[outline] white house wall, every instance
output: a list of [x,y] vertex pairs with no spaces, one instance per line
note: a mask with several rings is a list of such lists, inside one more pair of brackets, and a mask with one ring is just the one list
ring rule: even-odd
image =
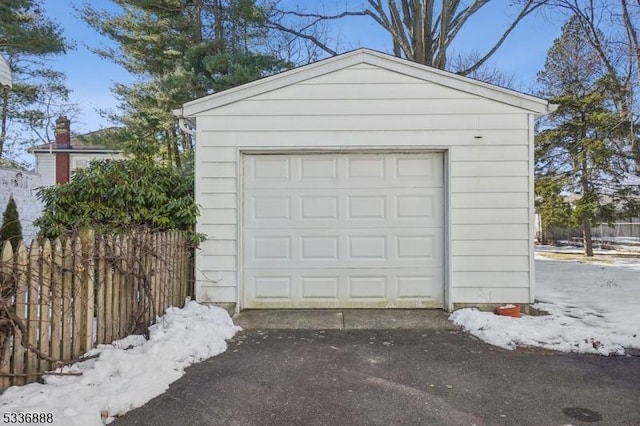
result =
[[532,213],[530,169],[532,160],[529,149],[530,117],[526,110],[365,64],[361,64],[197,114],[196,197],[202,209],[197,231],[208,234],[196,261],[197,299],[202,302],[237,302],[238,266],[238,193],[241,175],[241,151],[279,150],[297,152],[304,149],[335,151],[350,149],[382,149],[391,150],[430,149],[446,151],[448,184],[447,190],[449,219],[448,238],[450,286],[449,303],[529,303],[532,257],[529,218]]
[[[42,176],[42,186],[51,186],[56,184],[56,166],[55,153],[36,153],[36,171]],[[106,154],[96,153],[78,152],[80,153],[71,153],[69,158],[70,172],[75,171],[75,163],[79,160],[87,160],[87,161],[107,159],[117,159],[122,158],[122,154],[114,154],[110,153]]]
[[41,178],[41,184],[44,186],[48,186],[55,185],[56,181],[55,166],[55,158],[53,154],[41,153],[36,153],[36,172],[40,174]]
[[37,234],[37,230],[33,223],[36,218],[41,214],[43,208],[42,204],[36,196],[37,188],[41,186],[41,175],[34,173],[20,170],[4,168],[0,168],[0,212],[4,212],[7,206],[10,197],[13,197],[16,203],[21,224],[23,237],[28,245]]

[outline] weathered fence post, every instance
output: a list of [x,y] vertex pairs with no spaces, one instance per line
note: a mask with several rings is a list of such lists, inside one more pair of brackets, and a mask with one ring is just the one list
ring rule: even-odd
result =
[[[15,287],[14,278],[14,259],[12,247],[10,241],[5,241],[3,246],[0,246],[0,289],[3,298],[12,299],[12,294]],[[3,333],[0,336],[0,371],[3,375],[0,378],[0,390],[4,389],[10,385],[10,378],[4,375],[11,372],[10,358],[12,346],[12,337],[9,331],[10,324],[6,324],[0,331]]]

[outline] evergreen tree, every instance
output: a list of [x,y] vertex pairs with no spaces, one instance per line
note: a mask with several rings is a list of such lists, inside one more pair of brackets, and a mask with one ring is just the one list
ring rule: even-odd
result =
[[22,230],[16,203],[13,197],[11,196],[3,215],[2,225],[0,227],[0,248],[2,248],[4,242],[8,240],[11,244],[14,251],[17,250],[18,243],[23,239]]
[[616,112],[610,82],[613,77],[603,66],[592,46],[587,40],[579,22],[574,17],[564,25],[561,36],[554,43],[548,54],[544,69],[537,77],[543,88],[542,95],[551,98],[551,102],[558,105],[558,109],[549,116],[536,140],[536,169],[538,205],[544,224],[561,221],[568,214],[564,199],[573,198],[569,217],[572,223],[582,228],[586,256],[593,256],[591,228],[596,221],[612,221],[619,217],[636,214],[639,205],[633,187],[624,184],[634,166],[627,141],[628,116]]
[[[15,144],[30,145],[50,140],[53,136],[46,133],[53,130],[53,120],[62,113],[67,114],[71,107],[68,103],[69,90],[65,87],[63,74],[52,69],[45,64],[45,59],[52,55],[64,53],[67,46],[59,27],[44,16],[40,0],[3,0],[0,9],[0,53],[7,59],[14,78],[13,88],[0,87],[0,158],[7,156],[11,149],[22,149]],[[11,146],[4,141],[13,141]],[[13,152],[13,157],[17,156],[18,152]]]
[[264,49],[264,40],[268,35],[263,28],[264,11],[251,0],[112,0],[122,8],[120,13],[101,11],[87,5],[82,11],[82,17],[92,27],[115,42],[118,48],[97,50],[98,54],[121,65],[140,79],[133,85],[116,85],[114,90],[121,101],[121,114],[110,117],[126,127],[121,136],[139,149],[141,144],[146,146],[142,151],[159,153],[170,163],[181,166],[184,152],[188,155],[193,143],[192,139],[178,129],[172,111],[188,101],[239,85],[282,70],[289,65]]

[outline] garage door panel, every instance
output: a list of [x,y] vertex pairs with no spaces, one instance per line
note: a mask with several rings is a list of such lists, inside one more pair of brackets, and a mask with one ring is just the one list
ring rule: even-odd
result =
[[339,260],[339,236],[302,236],[299,238],[300,244],[300,251],[298,260],[302,261],[311,260],[311,261],[318,260],[326,261],[328,260],[334,262]]
[[395,228],[442,227],[443,219],[443,201],[442,188],[416,188],[384,189],[352,188],[344,189],[287,190],[287,195],[283,195],[284,190],[247,191],[245,197],[246,214],[245,229],[280,228],[377,228],[392,226]]
[[442,154],[325,154],[321,155],[255,155],[246,157],[244,163],[244,264],[243,281],[244,308],[329,308],[352,307],[370,308],[397,307],[442,307],[443,281],[443,222],[444,209]]
[[374,187],[385,188],[404,188],[408,185],[433,188],[442,187],[443,181],[443,168],[442,155],[438,153],[432,154],[351,154],[284,155],[257,155],[247,156],[244,169],[244,185],[246,189],[325,188],[357,187],[368,188]]
[[443,233],[442,228],[356,229],[297,229],[274,229],[254,230],[246,240],[245,259],[246,264],[261,268],[291,268],[295,267],[314,268],[325,268],[329,264],[342,268],[393,268],[399,266],[408,268],[423,267],[437,267],[443,263],[443,256],[441,244]]
[[262,270],[252,271],[244,280],[250,284],[247,296],[252,295],[255,299],[253,307],[271,308],[294,307],[319,308],[338,307],[395,307],[399,308],[442,307],[442,275],[429,268],[416,269],[410,272],[402,269],[371,269],[355,272],[348,269],[325,269],[317,271],[302,271],[298,269]]

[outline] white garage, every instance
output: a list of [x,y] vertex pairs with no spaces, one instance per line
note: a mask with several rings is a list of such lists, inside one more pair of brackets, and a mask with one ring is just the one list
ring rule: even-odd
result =
[[527,304],[533,301],[533,119],[550,111],[546,101],[368,50],[362,49],[187,103],[176,113],[196,130],[196,199],[202,210],[197,229],[208,236],[196,257],[196,300],[205,303],[234,304],[237,310],[257,308],[444,308],[505,303]]

